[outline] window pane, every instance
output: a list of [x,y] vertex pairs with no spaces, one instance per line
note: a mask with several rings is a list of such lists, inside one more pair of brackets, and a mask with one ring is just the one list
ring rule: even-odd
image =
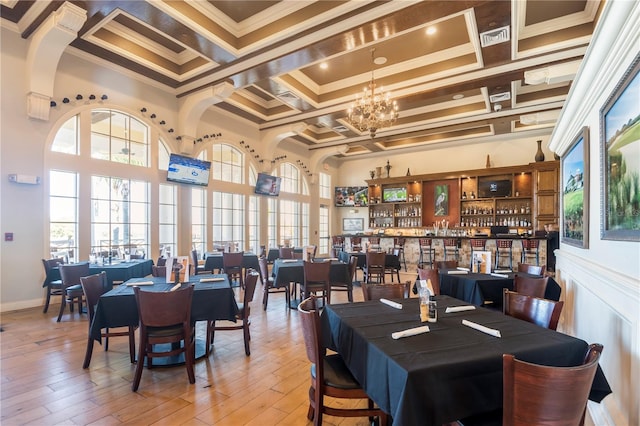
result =
[[75,222],[76,218],[76,210],[77,198],[67,198],[51,197],[50,202],[50,220],[54,222]]
[[78,154],[78,116],[74,116],[64,123],[58,131],[54,139],[51,150],[55,152],[59,152],[69,154]]

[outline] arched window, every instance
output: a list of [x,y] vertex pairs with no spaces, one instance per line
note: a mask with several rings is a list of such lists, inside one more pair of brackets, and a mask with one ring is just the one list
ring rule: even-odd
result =
[[76,115],[67,120],[59,129],[56,135],[51,148],[52,151],[68,154],[78,155],[79,145],[78,140],[79,136],[78,129],[78,116]]
[[91,157],[104,160],[147,167],[149,166],[149,129],[147,125],[132,116],[110,109],[96,109],[91,111]]
[[212,178],[216,180],[241,184],[244,180],[244,157],[241,151],[230,145],[224,144],[217,144],[213,146],[212,165]]

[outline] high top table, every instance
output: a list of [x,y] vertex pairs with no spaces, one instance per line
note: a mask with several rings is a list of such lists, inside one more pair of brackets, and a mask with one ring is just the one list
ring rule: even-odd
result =
[[[419,323],[419,298],[393,300],[403,305],[403,309],[396,309],[378,301],[327,305],[321,316],[323,339],[328,347],[335,349],[341,355],[352,374],[375,403],[393,418],[393,425],[409,425],[434,426],[502,408],[502,355],[508,353],[523,361],[552,366],[569,366],[582,364],[588,345],[582,340],[554,331],[484,308],[455,313],[445,313],[446,306],[464,306],[465,302],[446,296],[436,296],[438,316],[437,323]],[[612,391],[599,368],[589,398],[598,402]],[[430,329],[429,333],[393,340],[390,334],[427,324]],[[501,331],[502,337],[497,338],[461,324],[464,319]]]

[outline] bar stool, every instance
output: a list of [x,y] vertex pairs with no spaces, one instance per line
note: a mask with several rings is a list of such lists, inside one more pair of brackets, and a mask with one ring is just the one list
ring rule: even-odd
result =
[[354,252],[358,252],[362,251],[361,237],[353,236],[351,238],[350,236],[351,251]]
[[459,249],[457,244],[457,240],[454,238],[443,238],[444,254],[444,261],[448,260],[448,256],[451,255],[453,256],[453,260],[459,261]]
[[[419,245],[420,251],[419,260],[418,264],[420,268],[424,268],[424,264],[428,263],[430,269],[432,267],[435,256],[435,250],[432,245],[432,238],[419,238]],[[428,256],[428,262],[425,261]]]
[[480,239],[476,238],[474,239],[470,239],[471,252],[470,257],[470,267],[473,271],[473,257],[474,251],[485,251],[486,249],[486,239]]
[[380,237],[368,237],[368,239],[369,245],[368,250],[378,250],[381,248],[380,243]]
[[338,254],[344,250],[344,238],[341,236],[332,236],[332,256],[334,257],[338,257]]
[[512,260],[512,246],[513,240],[509,239],[510,240],[502,240],[498,239],[500,240],[496,240],[496,254],[495,269],[499,268],[500,260],[501,256],[508,256],[509,264],[509,268],[513,271]]
[[527,239],[522,239],[522,246],[521,263],[529,263],[526,261],[527,257],[535,257],[536,261],[536,266],[539,266],[539,240]]
[[405,238],[398,237],[394,237],[394,245],[393,254],[397,254],[399,260],[404,266],[405,273],[407,271],[407,267],[406,262],[404,251],[404,247],[406,240]]

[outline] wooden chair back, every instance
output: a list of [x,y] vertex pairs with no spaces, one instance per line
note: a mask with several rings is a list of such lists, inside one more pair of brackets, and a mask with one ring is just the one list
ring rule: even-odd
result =
[[363,295],[365,301],[376,300],[383,298],[389,299],[408,298],[409,286],[407,283],[393,283],[373,284],[362,282],[361,284]]
[[152,265],[152,276],[157,277],[166,277],[166,266],[160,266]]
[[457,267],[458,265],[458,261],[456,260],[449,260],[445,261],[438,261],[434,262],[435,268],[436,269],[453,269]]
[[244,252],[222,252],[223,267],[224,273],[228,276],[230,283],[236,278],[239,282],[241,287],[244,286],[243,279],[243,266]]
[[157,259],[156,264],[158,266],[164,266],[166,265],[166,261],[167,259],[162,256]]
[[578,366],[568,367],[555,367],[538,365],[516,360],[512,354],[503,354],[503,424],[516,426],[540,424],[551,425],[583,425],[585,410],[588,398],[596,372],[603,346],[599,344],[592,344],[589,348],[583,364]]
[[430,280],[435,295],[440,295],[440,289],[439,274],[437,269],[427,268],[418,268],[418,279],[423,280]]
[[328,261],[324,262],[315,262],[303,261],[303,266],[304,278],[302,286],[305,298],[309,297],[313,293],[320,291],[327,300],[327,303],[330,303],[330,274],[331,262]]
[[[194,364],[194,344],[193,327],[191,323],[191,311],[194,289],[193,283],[169,292],[157,292],[141,290],[139,286],[134,286],[134,293],[139,315],[140,343],[137,363],[132,388],[134,392],[138,390],[145,358],[148,367],[152,367],[152,358],[173,356],[184,353],[185,363],[190,384],[195,383]],[[173,345],[159,345],[169,342]],[[184,345],[176,344],[184,341]],[[161,350],[168,347],[166,351]]]
[[381,251],[375,251],[371,250],[366,252],[366,261],[364,269],[366,279],[363,281],[371,282],[375,279],[378,283],[379,282],[385,283],[385,273],[386,253]]
[[514,279],[514,291],[518,293],[531,296],[540,298],[544,298],[545,293],[548,282],[548,277],[528,277],[520,275],[516,275]]
[[294,249],[290,247],[280,247],[279,250],[279,258],[284,259],[293,259],[294,257]]
[[554,301],[530,296],[510,291],[505,288],[503,299],[503,312],[507,315],[526,321],[527,321],[552,330],[556,330],[562,310],[564,301]]
[[543,267],[541,266],[523,263],[518,263],[518,267],[517,271],[519,272],[528,273],[528,274],[541,276],[543,275]]

